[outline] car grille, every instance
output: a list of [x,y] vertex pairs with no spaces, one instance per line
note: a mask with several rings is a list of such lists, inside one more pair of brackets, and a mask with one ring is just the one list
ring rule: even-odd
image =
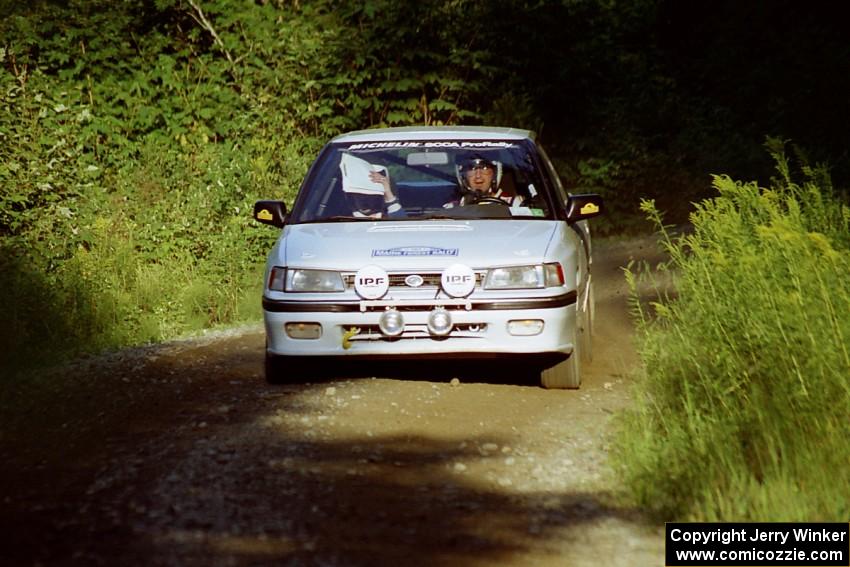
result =
[[[436,289],[440,287],[442,274],[439,272],[407,272],[399,273],[389,273],[389,285],[390,289]],[[342,275],[347,289],[353,289],[355,273],[346,273]],[[407,277],[417,275],[422,278],[423,283],[418,286],[412,286],[407,283]],[[480,287],[484,274],[483,272],[476,272],[476,287]]]

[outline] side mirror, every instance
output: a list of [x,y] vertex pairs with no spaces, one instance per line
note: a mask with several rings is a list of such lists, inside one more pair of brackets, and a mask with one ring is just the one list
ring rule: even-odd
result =
[[567,215],[567,221],[571,223],[601,215],[604,211],[603,200],[601,196],[597,194],[576,194],[568,197],[566,205]]
[[266,200],[255,202],[253,210],[253,218],[260,223],[267,224],[280,228],[284,227],[287,212],[285,203],[281,201]]

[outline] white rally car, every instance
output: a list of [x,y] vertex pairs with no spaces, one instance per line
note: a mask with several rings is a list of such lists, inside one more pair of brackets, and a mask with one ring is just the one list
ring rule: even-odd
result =
[[590,236],[586,220],[603,212],[601,197],[591,194],[569,195],[532,131],[503,128],[475,127],[409,127],[358,131],[336,137],[325,146],[308,172],[290,212],[282,201],[258,201],[254,208],[254,219],[283,229],[267,260],[263,305],[266,334],[266,377],[271,383],[293,378],[312,361],[340,360],[344,357],[438,359],[449,357],[498,358],[538,370],[544,388],[579,388],[581,381],[581,362],[590,358],[594,310]]

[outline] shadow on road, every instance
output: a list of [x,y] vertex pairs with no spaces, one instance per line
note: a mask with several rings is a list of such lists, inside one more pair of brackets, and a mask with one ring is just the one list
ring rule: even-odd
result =
[[617,510],[607,508],[592,494],[530,494],[520,498],[466,483],[448,470],[454,458],[469,462],[474,455],[460,453],[436,440],[425,438],[383,439],[353,445],[321,442],[297,443],[281,437],[280,445],[251,456],[258,464],[246,467],[245,454],[234,448],[230,464],[218,464],[219,473],[213,478],[208,471],[183,471],[181,479],[194,481],[194,489],[174,503],[175,492],[170,491],[156,495],[159,503],[179,504],[181,512],[165,522],[152,527],[150,541],[138,551],[168,558],[168,562],[204,564],[209,559],[226,557],[240,565],[273,562],[334,565],[437,565],[449,562],[455,565],[506,564],[512,556],[545,548],[555,529],[621,515]]
[[363,361],[350,359],[335,363],[317,364],[308,368],[298,368],[289,376],[283,376],[284,382],[295,383],[320,382],[342,379],[365,379],[376,377],[414,381],[449,382],[456,378],[465,383],[497,384],[540,387],[540,381],[538,363],[530,364],[528,360],[516,359],[472,360],[464,358],[449,359],[436,357],[430,360],[406,361],[399,362],[384,360]]
[[136,519],[137,530],[147,537],[136,542],[137,553],[152,553],[170,564],[386,565],[477,565],[508,564],[534,550],[535,557],[559,553],[565,528],[630,515],[604,503],[605,494],[574,492],[514,492],[495,478],[469,472],[502,461],[507,440],[486,436],[459,435],[464,441],[414,433],[374,434],[370,431],[347,430],[347,435],[321,427],[322,417],[331,412],[314,404],[311,392],[297,385],[271,392],[271,400],[246,423],[226,426],[224,430],[195,444],[151,490],[149,501],[155,507]]

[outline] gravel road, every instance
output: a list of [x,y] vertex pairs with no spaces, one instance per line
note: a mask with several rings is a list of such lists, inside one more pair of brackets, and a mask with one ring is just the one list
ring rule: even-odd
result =
[[40,388],[8,393],[16,410],[3,418],[0,434],[0,563],[11,565],[601,565],[663,565],[663,526],[649,524],[635,511],[617,505],[616,484],[607,462],[612,418],[630,403],[629,388],[637,363],[620,265],[653,254],[649,240],[600,243],[595,248],[597,316],[593,363],[587,369],[579,391],[547,391],[494,367],[460,368],[435,365],[364,367],[318,382],[269,387],[262,379],[263,334],[259,327],[242,328],[198,338],[85,359],[53,371]]

